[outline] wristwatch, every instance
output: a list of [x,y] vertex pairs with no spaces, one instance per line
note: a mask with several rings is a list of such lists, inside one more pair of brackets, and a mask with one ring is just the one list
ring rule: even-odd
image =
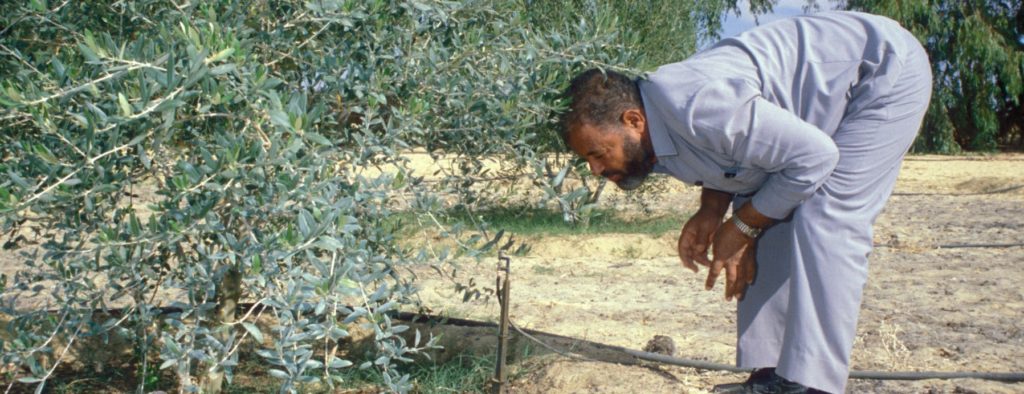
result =
[[751,238],[756,238],[762,233],[762,229],[753,227],[747,224],[740,220],[738,216],[733,215],[730,220],[741,232]]

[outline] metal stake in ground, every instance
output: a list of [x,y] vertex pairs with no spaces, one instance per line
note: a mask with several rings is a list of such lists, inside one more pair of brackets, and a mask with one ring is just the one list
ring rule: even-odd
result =
[[497,356],[495,370],[495,374],[492,380],[492,393],[498,394],[507,393],[507,386],[506,353],[507,353],[509,330],[509,294],[510,258],[506,256],[504,250],[500,250],[499,253],[496,277],[496,291],[500,307],[500,322],[498,328],[498,337]]

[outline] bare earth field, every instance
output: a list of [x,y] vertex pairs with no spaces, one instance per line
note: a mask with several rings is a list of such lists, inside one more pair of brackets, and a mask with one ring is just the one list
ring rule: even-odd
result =
[[[892,371],[965,371],[1024,372],[1024,265],[1024,171],[1024,154],[986,157],[911,156],[906,160],[894,195],[874,228],[877,247],[871,257],[871,275],[866,287],[852,363],[853,370]],[[624,234],[527,239],[534,249],[527,257],[512,258],[512,321],[519,326],[639,350],[656,334],[673,337],[678,357],[732,364],[735,356],[735,304],[724,301],[721,284],[712,292],[703,291],[704,271],[696,275],[680,266],[674,251],[675,234],[658,237]],[[744,380],[746,375],[669,366],[653,368],[574,360],[550,354],[516,365],[515,393],[702,393],[716,384]],[[1024,392],[1024,385],[965,379],[959,380],[891,381],[851,380],[847,391],[881,393],[1007,393]],[[423,271],[423,302],[441,314],[490,321],[497,320],[498,308],[495,299],[463,303],[451,287]],[[657,210],[695,211],[699,189],[672,182],[671,190],[654,203]],[[464,265],[464,279],[472,277],[479,283],[494,283],[493,260]],[[491,341],[492,332],[449,332],[449,346]],[[636,210],[617,192],[609,194],[602,204],[627,211]],[[514,338],[519,346],[528,341]]]

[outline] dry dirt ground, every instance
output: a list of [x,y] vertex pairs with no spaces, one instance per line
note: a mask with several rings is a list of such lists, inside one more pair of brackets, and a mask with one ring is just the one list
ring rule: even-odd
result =
[[[852,363],[853,370],[892,371],[959,371],[1024,372],[1024,261],[1024,167],[1024,154],[987,157],[912,156],[906,160],[894,195],[875,226],[876,249],[871,256],[871,273],[865,292]],[[511,320],[522,327],[640,350],[655,334],[673,337],[679,357],[731,364],[735,356],[735,304],[724,301],[720,284],[712,293],[703,290],[704,271],[696,275],[680,266],[674,251],[675,234],[653,237],[642,235],[614,234],[527,239],[533,248],[529,255],[512,259]],[[746,375],[668,366],[653,368],[574,360],[553,355],[515,364],[515,393],[703,393],[716,384],[743,380]],[[904,393],[909,392],[1003,393],[1024,392],[1024,385],[961,378],[957,380],[896,381],[850,380],[848,392]],[[495,299],[463,302],[451,286],[423,272],[422,298],[436,313],[495,322],[498,309]],[[695,211],[699,189],[675,184],[653,204],[657,210]],[[464,264],[463,280],[472,277],[479,283],[494,283],[494,261]],[[475,342],[494,344],[478,330],[447,333],[449,347],[467,346]],[[624,210],[638,210],[614,192],[602,204]],[[513,338],[517,352],[526,346],[541,354],[541,347],[521,338]],[[583,344],[574,349],[585,354]]]
[[[871,258],[871,274],[865,292],[852,364],[854,370],[901,371],[1024,371],[1024,289],[1019,282],[1024,276],[1024,190],[1024,154],[983,157],[914,156],[907,158],[894,195],[874,228],[877,247]],[[704,272],[694,275],[679,264],[674,250],[675,234],[660,236],[609,234],[526,239],[533,247],[529,255],[512,259],[512,321],[522,327],[639,350],[655,335],[670,336],[676,344],[676,356],[728,364],[734,362],[735,304],[723,300],[720,286],[711,292],[703,291]],[[513,373],[515,393],[703,393],[715,384],[743,380],[742,374],[670,366],[644,367],[568,359],[554,354],[523,359],[522,352],[545,353],[541,346],[515,335]],[[878,381],[850,380],[848,392],[878,392],[1003,393],[1024,392],[1024,383],[1011,384],[977,380]],[[494,322],[499,312],[494,298],[463,303],[450,283],[423,269],[420,274],[423,301],[434,313]],[[483,354],[493,354],[493,329],[446,328],[437,330],[449,355],[470,347]],[[649,202],[655,213],[695,211],[699,189],[667,181],[669,190]],[[465,262],[459,279],[493,284],[495,263],[490,258],[479,263]],[[641,207],[617,191],[608,190],[602,204],[635,216],[642,214]],[[558,346],[584,354],[597,354],[582,343],[543,337]],[[1,251],[0,267],[5,273],[17,269],[20,260],[15,254]]]

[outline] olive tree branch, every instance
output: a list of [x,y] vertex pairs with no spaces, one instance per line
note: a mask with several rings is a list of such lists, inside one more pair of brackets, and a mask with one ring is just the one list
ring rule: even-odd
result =
[[[137,144],[129,142],[98,155],[90,159],[82,166],[76,169],[38,193],[35,194],[19,205],[23,208],[34,201],[56,188],[81,171],[82,169],[92,167],[96,162],[105,157],[132,147]],[[168,100],[174,97],[177,93],[181,92],[184,88],[179,88],[158,102],[155,103],[143,111],[128,118],[129,121],[146,115],[151,112],[164,101]],[[154,134],[157,129],[151,127],[143,139],[148,138]],[[33,189],[38,189],[45,181],[44,177],[44,181],[39,184]]]
[[85,89],[99,83],[122,75],[130,71],[142,68],[141,66],[131,66],[126,69],[113,73],[109,73],[101,77],[96,79],[71,88],[65,89],[51,95],[28,102],[25,104],[32,105],[36,105],[41,104],[53,99],[62,97]]

